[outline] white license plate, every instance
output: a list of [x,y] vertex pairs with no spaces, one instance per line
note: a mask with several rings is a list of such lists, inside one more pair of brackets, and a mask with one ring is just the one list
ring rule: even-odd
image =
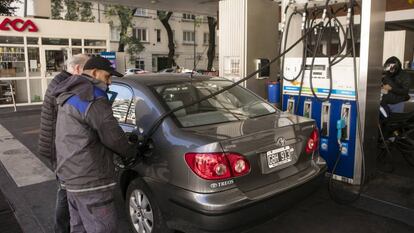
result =
[[269,168],[273,168],[287,163],[291,161],[292,161],[292,157],[294,150],[294,149],[289,146],[287,146],[285,147],[266,152],[266,156],[268,165]]

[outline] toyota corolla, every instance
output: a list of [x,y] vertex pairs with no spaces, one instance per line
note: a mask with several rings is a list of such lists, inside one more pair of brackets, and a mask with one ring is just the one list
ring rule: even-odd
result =
[[148,145],[145,158],[135,166],[119,171],[119,185],[125,198],[125,207],[132,230],[138,233],[164,233],[179,230],[185,232],[238,232],[278,214],[284,209],[305,198],[321,184],[327,164],[318,154],[319,135],[315,122],[310,119],[282,112],[250,91],[240,86],[236,86],[204,101],[199,100],[233,84],[226,79],[203,76],[164,74],[156,75],[141,75],[139,79],[131,77],[113,80],[110,90],[117,94],[113,96],[113,112],[123,129],[128,132],[136,131],[145,137],[162,115],[181,106],[188,106],[167,116],[146,141]]

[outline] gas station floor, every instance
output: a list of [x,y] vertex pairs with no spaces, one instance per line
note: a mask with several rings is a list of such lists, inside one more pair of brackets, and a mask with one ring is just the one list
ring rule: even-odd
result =
[[[414,227],[399,221],[377,215],[371,211],[365,211],[353,206],[337,204],[330,199],[325,185],[316,192],[278,216],[265,223],[259,224],[248,233],[269,233],[273,232],[296,233],[301,232],[314,233],[328,232],[343,233],[384,233],[389,232],[414,233]],[[2,200],[9,202],[13,208],[9,208],[7,216],[2,214],[3,203],[0,195],[0,232],[5,233],[2,227],[10,218],[10,212],[14,214],[23,232],[38,233],[53,232],[53,222],[54,204],[56,192],[56,185],[54,180],[50,178],[38,183],[34,182],[28,185],[17,185],[18,181],[3,166],[0,162],[0,191],[6,196]],[[28,149],[28,153],[36,157],[40,117],[40,109],[31,107],[20,110],[16,113],[0,109],[0,129],[7,130],[23,147]],[[119,233],[128,233],[126,217],[122,207],[119,193],[117,193],[117,205],[119,209]],[[47,164],[44,158],[39,157],[40,161]],[[19,229],[11,232],[20,233]]]

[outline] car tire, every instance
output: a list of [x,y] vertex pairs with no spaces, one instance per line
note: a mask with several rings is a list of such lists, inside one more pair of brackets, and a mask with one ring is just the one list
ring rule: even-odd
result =
[[160,210],[154,197],[151,192],[147,186],[140,178],[134,180],[129,184],[126,195],[125,208],[128,217],[128,221],[131,229],[134,233],[172,233],[173,231],[168,228],[163,218]]

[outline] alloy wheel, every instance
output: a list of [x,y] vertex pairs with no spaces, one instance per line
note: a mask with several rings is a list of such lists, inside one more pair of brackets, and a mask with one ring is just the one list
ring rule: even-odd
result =
[[131,220],[135,230],[139,233],[151,233],[154,226],[154,217],[152,208],[148,198],[141,189],[135,189],[131,194],[129,202],[129,211]]

